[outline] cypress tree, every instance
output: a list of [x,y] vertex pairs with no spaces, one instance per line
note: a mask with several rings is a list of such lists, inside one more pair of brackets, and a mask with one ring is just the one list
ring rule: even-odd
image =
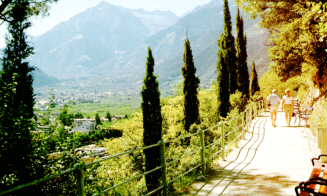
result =
[[112,117],[109,111],[108,113],[107,111],[106,115],[108,122],[111,122],[112,121]]
[[224,52],[222,48],[222,40],[224,37],[222,34],[219,44],[220,49],[218,53],[217,75],[217,91],[218,107],[217,112],[218,118],[221,117],[227,117],[228,111],[229,113],[230,103],[229,84],[229,76],[228,67],[224,60]]
[[96,113],[95,118],[96,127],[102,124],[100,117],[98,113]]
[[6,40],[7,45],[5,49],[2,61],[3,67],[3,71],[1,75],[0,88],[0,142],[1,146],[0,151],[0,161],[2,169],[0,169],[0,190],[19,184],[28,182],[33,179],[33,173],[32,160],[33,152],[31,131],[34,130],[34,112],[33,108],[34,104],[33,79],[31,73],[33,69],[26,60],[33,52],[33,49],[28,45],[25,31],[30,25],[27,19],[29,2],[26,0],[18,0],[9,12],[10,20],[8,27],[9,34]]
[[244,32],[244,23],[243,19],[240,14],[240,10],[238,8],[236,25],[237,29],[236,47],[237,55],[237,77],[238,89],[248,100],[249,96],[249,72],[247,64],[247,41],[246,36]]
[[237,77],[237,72],[236,74],[237,68],[237,62],[235,45],[235,41],[234,37],[232,33],[232,27],[231,16],[229,7],[228,2],[228,0],[224,0],[224,30],[223,34],[224,34],[223,38],[221,40],[222,44],[221,44],[223,52],[224,60],[228,68],[229,75],[229,84],[230,94],[232,94],[238,89],[237,82],[238,81],[234,79]]
[[236,51],[235,47],[234,38],[232,34],[232,30],[231,17],[229,8],[228,4],[228,0],[224,0],[224,31],[221,35],[219,41],[218,63],[217,66],[217,88],[218,108],[217,115],[222,117],[226,117],[229,111],[230,107],[230,99],[229,101],[230,94],[234,93],[237,89],[237,80],[235,80],[236,74],[236,64],[237,66],[236,59],[237,61],[236,55]]
[[253,62],[251,75],[250,88],[250,95],[251,97],[255,95],[256,92],[260,91],[260,87],[258,81],[258,76],[256,70],[255,63]]
[[[154,74],[154,57],[153,59],[151,48],[149,48],[146,66],[146,74],[144,80],[144,84],[142,90],[142,100],[143,124],[144,131],[143,134],[143,142],[145,146],[156,144],[162,139],[162,120],[160,100],[159,84],[158,84],[156,76]],[[149,171],[161,165],[160,158],[160,147],[156,147],[152,148],[143,150],[145,157],[145,170]],[[161,173],[160,169],[145,176],[146,184],[148,191],[152,191],[160,186]]]
[[182,69],[182,71],[184,78],[183,90],[184,96],[184,126],[185,130],[189,131],[191,125],[195,123],[199,123],[200,119],[199,114],[199,101],[197,96],[198,92],[198,89],[200,81],[198,77],[196,75],[196,69],[194,65],[193,57],[191,48],[190,41],[187,39],[184,44],[184,65]]

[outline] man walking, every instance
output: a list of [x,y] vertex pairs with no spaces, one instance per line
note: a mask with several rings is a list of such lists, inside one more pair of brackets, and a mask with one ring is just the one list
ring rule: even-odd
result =
[[275,127],[276,127],[276,122],[278,109],[281,101],[281,98],[277,95],[277,91],[275,88],[273,91],[272,89],[272,94],[268,96],[267,100],[268,104],[269,108],[270,106],[270,110],[272,121],[272,126]]
[[294,109],[294,97],[292,97],[291,91],[290,89],[286,89],[285,92],[286,95],[283,97],[282,104],[283,110],[285,113],[285,118],[288,126],[290,126],[290,124]]

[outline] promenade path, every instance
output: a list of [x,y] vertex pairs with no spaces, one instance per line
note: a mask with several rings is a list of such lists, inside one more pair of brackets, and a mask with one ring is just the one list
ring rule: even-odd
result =
[[269,113],[265,113],[253,121],[251,130],[239,144],[238,147],[234,148],[225,159],[214,162],[214,168],[210,173],[205,182],[195,182],[188,191],[187,195],[204,195],[215,196],[219,195],[234,196],[282,196],[295,195],[294,189],[300,182],[308,179],[311,172],[312,166],[310,160],[320,154],[316,141],[310,130],[304,126],[292,127],[287,127],[284,118],[284,113],[278,112],[277,127],[272,128]]

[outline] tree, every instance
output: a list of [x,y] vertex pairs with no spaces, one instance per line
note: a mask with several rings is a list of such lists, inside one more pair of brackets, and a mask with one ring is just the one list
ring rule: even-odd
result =
[[[218,105],[217,112],[218,118],[221,117],[227,117],[230,107],[230,102],[229,83],[229,75],[228,68],[225,62],[224,61],[222,48],[218,53],[217,75],[217,96],[218,102],[217,100]],[[221,45],[221,40],[219,41],[220,45]]]
[[250,85],[250,95],[251,97],[255,95],[256,92],[260,91],[260,87],[258,81],[258,77],[255,66],[255,64],[253,61],[252,68],[251,76]]
[[217,66],[217,88],[218,108],[217,114],[222,117],[226,117],[230,109],[230,94],[234,93],[237,89],[237,81],[235,80],[236,72],[236,53],[234,39],[232,32],[231,17],[228,4],[228,0],[224,0],[224,31],[221,35],[219,41],[218,63]]
[[56,107],[57,105],[56,98],[54,94],[51,94],[49,100],[49,109],[52,109]]
[[191,48],[190,41],[187,39],[184,44],[184,65],[182,69],[182,71],[184,78],[183,88],[184,98],[184,126],[185,130],[189,131],[191,125],[195,123],[199,123],[200,119],[199,110],[199,101],[197,96],[198,92],[198,89],[200,81],[198,77],[196,75],[196,69],[194,65],[193,57]]
[[112,121],[112,117],[109,111],[108,113],[107,111],[106,115],[108,122],[111,122]]
[[9,34],[6,40],[7,45],[5,49],[2,61],[3,67],[3,72],[1,73],[0,90],[0,142],[1,146],[0,151],[0,161],[2,169],[0,171],[0,190],[31,181],[34,173],[32,163],[33,150],[31,132],[35,127],[34,119],[35,119],[33,107],[34,107],[33,77],[31,73],[33,69],[26,60],[33,52],[33,49],[28,45],[25,31],[31,25],[28,21],[28,12],[29,2],[26,0],[18,0],[9,11],[7,16],[12,21],[8,27]]
[[[48,10],[48,5],[51,3],[59,1],[57,0],[26,0],[26,3],[28,3],[27,12],[27,17],[34,15],[46,14]],[[12,11],[16,4],[20,4],[18,0],[0,0],[0,21],[11,23],[13,20],[11,16],[10,17],[10,12]]]
[[228,2],[228,0],[224,0],[224,28],[223,37],[221,40],[221,48],[224,52],[223,53],[224,61],[226,64],[228,68],[229,75],[229,86],[230,94],[233,94],[238,88],[237,84],[237,80],[235,80],[235,77],[237,77],[237,61],[235,45],[235,40],[232,31],[232,27],[231,16],[229,7]]
[[244,23],[243,19],[240,14],[240,10],[238,8],[236,25],[237,33],[236,41],[237,61],[237,83],[238,89],[245,97],[247,100],[249,97],[249,72],[247,62],[247,40],[246,36],[244,32]]
[[[162,139],[162,120],[160,100],[159,84],[158,84],[156,76],[154,74],[154,57],[153,59],[151,48],[149,48],[146,66],[146,74],[144,80],[144,84],[142,88],[142,100],[143,124],[144,131],[143,134],[143,142],[145,146],[156,144]],[[149,171],[161,165],[160,158],[160,147],[156,147],[143,150],[145,157],[145,170]],[[146,184],[148,191],[152,191],[160,186],[161,173],[160,169],[145,176]]]
[[96,127],[99,127],[97,126],[102,125],[102,123],[100,117],[98,113],[96,113],[95,118]]
[[61,112],[60,111],[59,119],[61,123],[65,126],[71,126],[73,122],[74,116],[74,115],[68,112],[68,105],[64,105],[64,106]]
[[298,0],[294,1],[257,0],[256,0],[240,0],[246,10],[253,14],[255,16],[260,16],[262,20],[261,25],[269,30],[271,34],[271,45],[270,52],[274,70],[283,81],[307,73],[305,66],[309,65],[313,69],[312,80],[319,89],[322,95],[327,95],[327,26],[325,25],[327,22],[327,2],[325,1],[310,0],[302,1]]

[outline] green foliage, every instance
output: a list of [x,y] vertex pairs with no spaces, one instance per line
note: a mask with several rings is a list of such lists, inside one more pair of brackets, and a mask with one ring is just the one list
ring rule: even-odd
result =
[[52,94],[50,97],[49,104],[49,108],[52,109],[56,107],[57,106],[56,99],[55,95]]
[[236,91],[235,93],[230,96],[231,109],[236,111],[239,112],[243,111],[245,108],[247,100],[245,96],[239,91]]
[[68,112],[68,107],[69,106],[65,105],[59,116],[59,119],[64,126],[71,126],[73,122],[74,116],[75,115]]
[[285,81],[293,77],[305,74],[303,67],[306,64],[315,69],[315,70],[311,76],[311,79],[320,90],[322,94],[326,95],[327,89],[327,68],[326,64],[327,60],[327,30],[326,26],[327,18],[327,2],[323,1],[310,0],[302,1],[286,1],[264,0],[239,0],[248,11],[255,15],[260,16],[262,20],[261,24],[271,32],[271,38],[272,46],[270,50],[271,58],[274,62],[273,67],[280,78]]
[[98,142],[105,139],[116,138],[121,137],[123,133],[119,130],[115,129],[103,129],[94,131],[87,133],[82,133],[78,132],[74,133],[69,133],[64,127],[60,127],[55,130],[51,132],[44,132],[38,133],[33,135],[33,142],[41,141],[42,145],[37,146],[40,148],[45,148],[47,151],[47,153],[70,151],[82,146],[87,145]]
[[251,77],[249,90],[250,92],[250,96],[253,97],[256,93],[257,92],[261,91],[260,90],[260,88],[258,80],[258,75],[256,71],[255,64],[253,61],[252,68]]
[[102,123],[100,117],[98,113],[96,113],[95,117],[96,127],[99,127],[97,126],[102,125]]
[[14,4],[7,15],[11,18],[11,22],[8,27],[9,34],[6,40],[6,46],[2,60],[3,68],[0,81],[0,142],[1,146],[0,151],[0,160],[2,169],[0,171],[0,189],[8,188],[14,185],[30,181],[37,175],[33,169],[32,158],[33,160],[33,149],[31,139],[31,130],[34,130],[34,96],[32,84],[33,80],[31,73],[33,69],[26,60],[33,52],[33,49],[28,45],[25,33],[30,24],[27,20],[28,17],[27,8],[30,4],[26,1],[22,0]]
[[[146,68],[146,74],[144,80],[144,84],[142,90],[142,102],[143,122],[143,126],[144,130],[143,135],[143,142],[144,146],[147,146],[158,143],[162,137],[162,120],[160,100],[159,84],[158,84],[156,76],[154,74],[154,61],[151,50],[149,47]],[[158,147],[143,150],[145,157],[145,171],[149,171],[159,166],[160,166],[160,148]],[[145,176],[145,179],[148,191],[152,191],[160,186],[161,171],[159,170]]]
[[271,70],[267,72],[260,78],[261,95],[264,97],[266,97],[273,91],[271,90],[276,89],[279,95],[282,96],[285,90],[289,89],[294,92],[297,92],[296,97],[303,102],[308,98],[308,93],[311,86],[313,86],[312,82],[310,82],[310,74],[309,72],[307,77],[301,76],[294,77],[290,79],[286,82],[282,82],[281,80],[276,73],[272,70]]
[[312,114],[310,118],[310,127],[311,125],[312,129],[323,128],[327,129],[327,100],[326,98],[317,103],[315,109]]
[[244,30],[244,22],[242,17],[241,17],[239,9],[238,9],[236,25],[237,37],[236,37],[237,67],[237,83],[238,89],[248,100],[249,96],[249,72],[247,64],[247,39]]
[[107,119],[109,123],[110,122],[112,121],[112,117],[109,111],[108,113],[107,111],[106,116]]
[[26,8],[27,17],[30,17],[34,15],[38,15],[42,14],[44,15],[48,13],[49,4],[55,2],[59,1],[57,0],[27,0],[23,1],[19,0],[3,0],[2,2],[1,0],[0,12],[1,20],[11,23],[14,19],[13,18],[10,14],[18,3],[24,2],[28,3],[28,6]]
[[232,31],[231,12],[230,14],[229,4],[228,0],[224,0],[224,31],[220,40],[220,44],[219,47],[222,53],[222,57],[224,58],[223,62],[225,63],[229,73],[229,90],[231,94],[235,92],[238,89],[237,82],[234,77],[237,76],[237,61],[235,44],[235,40]]
[[78,112],[74,114],[74,119],[83,119],[84,117],[84,115],[82,113]]
[[[69,106],[68,105],[64,105],[64,106],[61,111],[59,115],[59,119],[61,123],[65,126],[72,126],[74,121],[74,119],[80,119],[84,118],[84,115],[80,112],[75,113],[71,113],[69,110]],[[48,118],[50,117],[48,116],[47,116]]]
[[73,105],[69,105],[69,111],[73,113],[75,113],[80,112],[87,116],[93,116],[97,113],[101,116],[106,116],[107,111],[110,111],[111,115],[121,115],[130,114],[136,111],[140,110],[138,106],[139,106],[139,99],[135,97],[124,97],[120,95],[111,95],[110,98],[102,100],[100,103],[82,103]]
[[236,52],[233,34],[232,35],[232,30],[231,17],[228,4],[228,0],[224,0],[224,25],[225,23],[224,31],[221,35],[219,41],[218,63],[217,66],[217,92],[218,104],[217,113],[218,117],[227,117],[227,115],[230,110],[230,104],[229,99],[230,93],[234,93],[237,89],[237,80],[232,77],[236,76]]
[[[94,177],[93,183],[101,187],[111,186],[121,182],[132,176],[137,175],[145,171],[143,169],[145,158],[141,152],[135,152],[128,155],[102,163]],[[176,176],[185,172],[199,163],[200,159],[199,150],[200,144],[200,140],[199,136],[195,136],[190,139],[189,145],[185,145],[184,140],[178,140],[169,144],[167,148],[166,157],[168,169],[168,180],[172,180]],[[102,145],[106,147],[109,154],[115,154],[132,149],[143,144],[142,139],[143,133],[142,116],[142,112],[136,112],[128,119],[112,123],[111,127],[114,129],[123,130],[124,133],[122,137],[102,142]],[[163,120],[164,140],[169,141],[181,136],[185,136],[190,134],[183,129],[183,95],[174,97],[165,98],[161,101]],[[216,90],[212,89],[207,89],[199,91],[199,99],[200,105],[199,110],[201,118],[201,124],[191,126],[190,133],[194,133],[202,129],[206,129],[217,124],[216,115],[216,111],[211,109],[217,107]],[[140,179],[121,187],[114,192],[108,194],[120,194],[124,195],[128,193],[132,195],[145,194],[146,190],[144,179]],[[180,190],[195,180],[200,173],[200,169],[197,169],[173,183],[171,189],[174,190]],[[205,139],[206,144],[214,142],[218,143],[221,131],[217,129],[210,129],[210,131],[206,132]],[[241,126],[240,119],[242,116],[239,112],[235,112],[229,118],[235,119],[227,126]],[[207,156],[213,159],[217,158],[217,155],[210,154],[218,149],[220,145],[213,145],[210,150],[206,151]],[[236,137],[239,133],[229,135],[226,142],[230,141]],[[227,131],[233,130],[229,127]],[[123,170],[116,168],[125,168]],[[211,161],[207,163],[210,165]]]
[[230,96],[229,87],[229,77],[228,68],[226,64],[224,62],[223,53],[221,49],[218,53],[217,75],[217,104],[218,102],[217,113],[219,119],[220,115],[222,117],[226,117],[229,111],[230,107],[229,96]]
[[198,77],[196,75],[196,69],[194,64],[190,41],[187,39],[184,44],[184,65],[182,69],[182,71],[184,78],[183,88],[184,100],[184,129],[188,131],[193,123],[199,123],[200,119],[199,112],[199,101],[197,96],[198,94],[198,90],[200,81]]

